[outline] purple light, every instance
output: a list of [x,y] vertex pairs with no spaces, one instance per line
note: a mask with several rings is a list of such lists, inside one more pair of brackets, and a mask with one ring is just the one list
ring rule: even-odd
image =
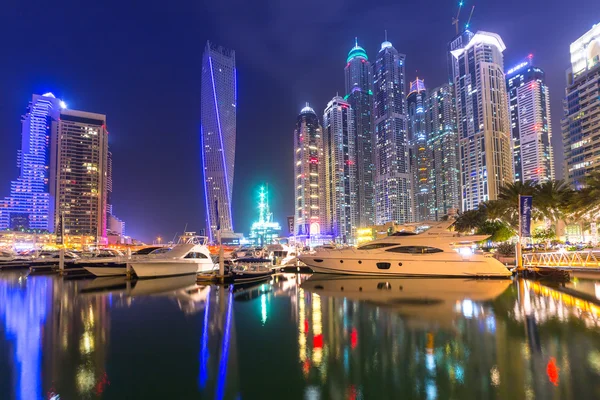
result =
[[231,196],[229,190],[227,166],[225,160],[224,150],[220,120],[220,116],[217,102],[216,91],[213,69],[212,61],[212,57],[209,56],[210,69],[211,73],[211,78],[213,89],[213,93],[216,113],[217,115],[217,122],[219,130],[219,134],[221,146],[221,150],[224,168],[225,170],[225,182],[228,196],[229,218],[231,226],[231,230],[233,230],[233,220],[231,210]]
[[210,221],[210,209],[208,205],[208,194],[206,182],[206,178],[205,165],[206,161],[204,152],[203,127],[201,124],[201,153],[202,157],[203,175],[203,182],[205,194],[205,200],[207,216],[207,230],[209,239],[212,243],[212,231]]
[[221,400],[224,396],[224,389],[227,373],[228,353],[229,349],[230,335],[231,319],[233,299],[233,294],[230,290],[229,294],[228,307],[224,336],[222,344],[221,355],[219,369],[218,385],[217,389],[216,398]]
[[211,288],[209,286],[207,297],[204,313],[204,323],[202,337],[202,342],[200,356],[200,372],[199,383],[201,388],[205,388],[208,377],[207,365],[209,356],[209,353],[207,348],[208,342],[208,322],[210,303],[210,292]]

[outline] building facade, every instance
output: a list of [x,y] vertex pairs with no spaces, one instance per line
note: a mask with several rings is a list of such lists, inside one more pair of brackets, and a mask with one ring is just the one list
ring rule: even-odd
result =
[[374,168],[372,147],[373,125],[372,113],[373,109],[373,88],[372,69],[366,51],[356,43],[348,55],[345,70],[345,81],[346,99],[352,108],[354,115],[356,154],[356,176],[357,220],[356,225],[363,228],[374,225],[375,221],[374,200]]
[[461,47],[451,51],[454,58],[453,73],[455,88],[461,174],[461,198],[463,211],[475,209],[483,202],[496,199],[502,186],[513,182],[514,172],[510,135],[511,131],[508,112],[507,95],[502,52],[506,49],[499,35],[493,33],[478,31],[470,40]]
[[456,118],[454,89],[452,84],[445,84],[428,91],[426,112],[428,139],[428,147],[432,150],[433,156],[431,166],[432,174],[430,174],[430,190],[431,212],[435,220],[440,220],[443,216],[455,213],[460,209],[460,187],[459,174],[460,176],[458,149],[458,134],[456,124]]
[[554,180],[555,176],[554,169],[554,161],[551,140],[552,136],[549,91],[545,83],[544,71],[532,65],[530,61],[526,61],[512,68],[506,72],[507,88],[509,95],[509,101],[515,174],[514,180],[522,182],[528,181],[543,182]]
[[358,219],[357,210],[357,194],[356,187],[357,175],[354,113],[349,103],[337,95],[328,104],[323,115],[323,130],[326,197],[326,221],[327,229],[337,242],[346,244],[353,243]]
[[203,56],[201,83],[201,139],[207,231],[211,241],[216,241],[219,227],[225,236],[234,232],[231,207],[234,173],[236,137],[236,122],[237,90],[235,58],[235,52],[207,42]]
[[295,195],[295,236],[305,242],[309,241],[327,233],[326,203],[325,162],[322,128],[315,112],[307,103],[297,118],[294,134],[294,173]]
[[428,134],[426,116],[427,94],[424,81],[417,78],[416,80],[410,83],[409,93],[407,97],[408,134],[409,150],[411,164],[413,201],[413,220],[416,222],[429,221],[435,218],[432,212],[432,203],[431,181],[433,152],[428,143]]
[[374,91],[374,104],[373,108],[374,130],[375,194],[375,212],[377,225],[382,225],[390,221],[401,223],[410,222],[412,218],[412,202],[409,151],[406,121],[405,56],[397,51],[390,42],[386,40],[382,44],[373,67]]
[[17,158],[17,164],[20,169],[20,173],[18,179],[11,182],[10,196],[0,202],[0,229],[27,230],[39,230],[53,232],[54,226],[52,210],[55,204],[49,194],[50,138],[55,135],[56,124],[61,108],[65,104],[50,93],[33,96],[26,113],[22,118],[22,143]]
[[50,194],[55,204],[53,216],[54,230],[58,236],[62,235],[79,238],[93,242],[104,243],[107,235],[107,199],[108,133],[106,127],[106,115],[66,109],[62,109],[57,124],[57,134],[51,137]]
[[564,116],[561,122],[565,155],[564,164],[564,172],[565,180],[577,190],[585,185],[585,179],[591,172],[600,170],[600,154],[598,150],[600,143],[600,22],[570,45],[571,60],[571,67],[567,72],[567,78],[566,97],[564,101]]

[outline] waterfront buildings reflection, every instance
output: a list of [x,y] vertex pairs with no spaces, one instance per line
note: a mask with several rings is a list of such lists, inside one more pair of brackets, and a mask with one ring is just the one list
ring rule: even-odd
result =
[[0,385],[12,388],[7,398],[24,399],[114,398],[193,397],[226,399],[261,396],[272,398],[283,395],[276,389],[264,392],[274,381],[285,385],[290,398],[408,398],[431,399],[454,398],[583,398],[600,390],[600,334],[598,306],[577,296],[573,285],[551,287],[533,281],[338,278],[285,274],[255,285],[237,288],[197,285],[193,276],[132,282],[114,278],[99,280],[68,280],[55,276],[28,276],[24,273],[1,273],[0,278],[0,358]]

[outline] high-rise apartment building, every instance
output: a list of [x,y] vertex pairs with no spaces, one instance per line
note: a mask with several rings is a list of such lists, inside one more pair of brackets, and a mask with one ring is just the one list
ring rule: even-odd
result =
[[352,108],[354,115],[356,154],[356,186],[357,212],[358,218],[356,223],[358,227],[366,227],[374,225],[375,220],[374,199],[374,168],[372,147],[373,125],[373,88],[372,69],[366,51],[356,42],[354,47],[349,52],[345,69],[345,79],[346,99]]
[[454,88],[450,83],[428,90],[426,114],[427,118],[428,146],[433,154],[431,166],[432,174],[430,174],[431,206],[431,212],[435,220],[451,213],[456,213],[460,208],[460,184],[459,177],[460,173],[458,151],[458,134],[456,124],[456,118]]
[[374,105],[373,109],[374,129],[375,193],[376,224],[384,224],[391,221],[398,223],[410,222],[412,218],[412,205],[409,151],[406,121],[405,64],[405,56],[397,51],[387,39],[382,44],[373,67],[374,91]]
[[51,155],[49,189],[55,204],[53,216],[55,233],[73,237],[88,238],[93,242],[104,242],[107,234],[107,179],[108,157],[108,135],[105,115],[61,108],[59,119],[56,123],[56,134],[51,136]]
[[506,72],[507,88],[509,95],[509,101],[515,174],[515,181],[527,181],[544,182],[554,179],[554,161],[551,142],[552,134],[550,115],[550,107],[549,90],[545,83],[544,71],[532,65],[530,59],[512,68]]
[[205,203],[207,220],[207,231],[212,242],[216,239],[218,226],[225,236],[233,233],[233,224],[231,206],[233,186],[236,136],[236,113],[237,101],[235,52],[207,42],[203,56],[201,83],[201,141],[204,182]]
[[49,193],[50,142],[61,108],[66,105],[51,93],[47,93],[43,95],[33,95],[26,113],[22,118],[22,141],[21,148],[18,153],[17,162],[20,172],[18,179],[11,182],[10,196],[0,202],[0,229],[31,229],[48,231],[52,232],[54,228],[53,215],[51,211],[54,205]]
[[433,154],[428,142],[428,134],[426,116],[427,94],[424,81],[418,78],[410,84],[410,89],[407,98],[408,133],[409,151],[411,164],[412,180],[413,204],[413,218],[415,222],[433,220],[435,217],[432,212],[432,197],[431,188],[432,160]]
[[328,104],[323,115],[323,130],[325,177],[326,219],[328,231],[338,243],[352,243],[355,236],[355,231],[358,218],[357,211],[356,181],[357,181],[356,151],[354,118],[355,114],[349,104],[337,95]]
[[570,45],[571,67],[567,72],[567,80],[566,97],[564,101],[564,116],[561,122],[565,155],[564,166],[565,180],[574,187],[578,189],[585,185],[585,178],[591,172],[600,170],[600,119],[600,22]]
[[479,31],[460,47],[450,51],[454,58],[453,73],[456,97],[457,121],[459,136],[459,147],[461,174],[461,198],[463,211],[477,208],[480,203],[497,198],[500,189],[503,185],[513,182],[514,174],[512,151],[510,136],[511,131],[502,53],[506,47],[498,34]]
[[295,196],[295,235],[300,241],[308,242],[315,238],[327,233],[326,202],[325,163],[323,136],[319,119],[313,109],[307,104],[298,116],[294,133],[294,174]]

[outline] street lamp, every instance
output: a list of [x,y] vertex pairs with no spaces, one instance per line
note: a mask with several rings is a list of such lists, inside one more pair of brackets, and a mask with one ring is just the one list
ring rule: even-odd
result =
[[160,235],[158,238],[157,236],[157,244],[161,244],[162,237],[161,239]]

